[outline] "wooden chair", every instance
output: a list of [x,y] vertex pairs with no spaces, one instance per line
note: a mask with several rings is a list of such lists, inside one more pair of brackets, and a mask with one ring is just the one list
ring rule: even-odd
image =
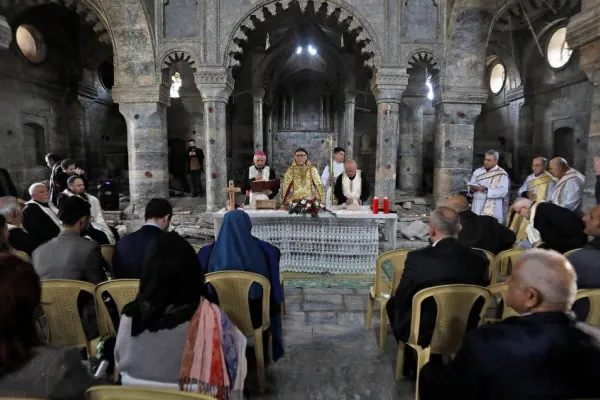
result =
[[[431,353],[454,357],[461,346],[467,327],[469,316],[475,302],[482,297],[485,301],[479,315],[482,322],[492,295],[489,290],[480,286],[459,284],[445,285],[424,289],[416,293],[412,302],[412,315],[409,340],[405,343],[399,342],[395,373],[395,379],[399,381],[402,377],[405,345],[412,347],[417,353],[417,362],[416,399],[419,399],[418,389],[419,385],[420,370],[429,360]],[[418,342],[420,327],[421,307],[424,300],[431,297],[435,300],[437,307],[436,321],[431,342],[427,348],[421,347]]]
[[29,255],[26,253],[22,251],[18,250],[14,250],[14,255],[21,259],[21,260],[26,262],[31,263],[32,261]]
[[94,296],[95,291],[95,287],[92,283],[72,280],[42,280],[41,284],[42,288],[41,303],[47,321],[49,337],[48,343],[58,346],[85,347],[90,355],[95,355],[95,348],[87,338],[84,331],[77,306],[77,298],[81,292],[86,292]]
[[[231,320],[245,336],[253,336],[257,366],[258,381],[260,393],[264,393],[266,383],[263,338],[263,333],[270,329],[270,293],[271,289],[269,281],[264,277],[258,274],[240,271],[223,271],[206,274],[205,279],[206,284],[210,283],[217,293],[220,306]],[[249,305],[249,289],[254,282],[262,287],[262,326],[254,329],[251,319]],[[271,353],[271,336],[269,331],[269,341],[268,346],[270,356]]]
[[197,245],[192,245],[192,248],[193,246],[195,252],[196,252],[197,255],[202,247]]
[[489,277],[490,282],[491,282],[494,269],[495,255],[489,251],[483,249],[477,248],[472,248],[473,250],[477,250],[483,252],[488,259],[489,261],[488,269]]
[[499,282],[499,276],[502,275],[506,276],[510,275],[512,271],[512,267],[516,261],[527,249],[510,249],[499,253],[495,256],[494,267],[491,275],[490,286]]
[[[375,285],[369,288],[369,295],[367,307],[365,326],[365,330],[369,330],[371,326],[375,300],[380,303],[380,319],[379,346],[382,351],[385,346],[385,340],[387,332],[387,318],[386,305],[392,294],[392,290],[398,286],[404,267],[407,256],[410,250],[394,250],[383,254],[378,257],[376,263],[376,268]],[[385,267],[391,263],[392,269]]]
[[501,302],[503,307],[501,317],[486,317],[486,323],[491,323],[498,322],[512,316],[519,316],[520,314],[511,308],[506,305],[506,297],[508,289],[508,284],[504,283],[499,283],[489,286],[488,289],[492,295],[492,301],[494,301],[497,309]]
[[145,400],[149,399],[156,400],[184,400],[188,399],[209,400],[216,400],[215,398],[195,393],[161,389],[153,389],[141,387],[127,386],[95,386],[88,389],[85,394],[85,400]]
[[588,315],[585,322],[596,327],[600,327],[600,289],[582,289],[577,291],[575,301],[586,298],[588,299],[590,306]]
[[566,257],[567,257],[572,254],[582,249],[580,248],[576,248],[578,249],[575,249],[568,251],[563,254],[565,258]]
[[136,279],[119,279],[101,283],[95,287],[95,295],[99,327],[101,337],[112,336],[116,337],[117,332],[111,319],[110,314],[103,299],[103,294],[108,293],[116,304],[119,314],[121,313],[124,306],[134,300],[139,291],[139,285],[140,281]]

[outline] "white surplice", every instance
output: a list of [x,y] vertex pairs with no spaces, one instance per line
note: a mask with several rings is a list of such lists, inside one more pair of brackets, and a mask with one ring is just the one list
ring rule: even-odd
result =
[[[494,178],[482,179],[478,179],[481,175],[505,171],[497,165],[488,171],[483,167],[476,169],[473,174],[469,184],[482,186],[488,188],[488,192],[473,192],[472,211],[478,215],[487,215],[494,216],[500,223],[504,223],[505,219],[505,214],[507,210],[510,182],[507,172],[500,176],[497,187],[493,187],[492,182]],[[492,200],[494,204],[492,212],[488,213],[483,210],[487,200]]]
[[[255,178],[260,173],[262,173],[262,181],[268,181],[270,176],[270,170],[269,166],[266,166],[260,171],[253,165],[249,167],[249,179],[251,180]],[[269,200],[269,196],[263,193],[254,193],[251,191],[249,191],[249,206],[256,208],[256,200]]]
[[[99,199],[92,195],[86,193],[87,200],[80,196],[77,196],[87,201],[91,206],[91,224],[94,228],[103,232],[106,236],[109,244],[113,245],[117,242],[111,230],[108,226],[103,217],[102,210]],[[74,196],[75,194],[71,192],[66,188],[62,193],[69,196]]]
[[575,169],[570,168],[562,178],[558,182],[551,198],[551,202],[555,204],[568,209],[582,216],[582,211],[581,209],[583,197],[583,193],[585,182],[585,177]]
[[[332,187],[330,187],[329,182],[330,175],[329,168],[328,164],[324,169],[321,176],[321,180],[325,189],[326,193],[326,202],[329,208],[330,205]],[[344,171],[344,162],[339,163],[334,160],[333,165],[334,172],[333,179],[334,187],[337,179]]]

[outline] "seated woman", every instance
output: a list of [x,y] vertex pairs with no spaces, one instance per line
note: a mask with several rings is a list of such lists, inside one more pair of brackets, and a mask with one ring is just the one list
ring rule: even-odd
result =
[[15,256],[3,253],[0,257],[0,328],[0,397],[21,397],[55,399],[84,399],[84,394],[87,389],[95,384],[95,380],[87,371],[82,362],[79,350],[74,348],[60,348],[44,345],[36,328],[34,315],[41,298],[41,287],[40,280],[32,265]]
[[[202,248],[197,255],[203,270],[208,273],[212,272],[236,270],[255,273],[266,277],[271,285],[270,314],[270,324],[273,341],[273,361],[278,360],[283,354],[283,338],[281,320],[281,306],[283,299],[279,275],[279,265],[280,253],[278,248],[251,235],[252,224],[248,214],[241,210],[233,210],[226,213],[216,242]],[[254,283],[250,290],[250,312],[255,329],[261,325],[262,317],[262,289]],[[211,300],[218,301],[213,293],[209,293]]]
[[[200,391],[204,394],[219,398],[226,398],[231,391],[242,390],[246,372],[245,348],[247,341],[243,335],[218,307],[202,296],[204,285],[204,274],[198,262],[193,247],[174,231],[154,238],[147,249],[143,261],[139,292],[135,300],[124,307],[117,336],[114,355],[116,365],[121,375],[123,385],[130,385]],[[214,344],[222,346],[222,351],[214,351],[220,349]]]

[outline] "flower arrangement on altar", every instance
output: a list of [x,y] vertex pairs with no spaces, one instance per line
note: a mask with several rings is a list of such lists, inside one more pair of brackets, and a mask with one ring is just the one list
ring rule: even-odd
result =
[[327,211],[325,202],[322,201],[315,198],[306,197],[301,199],[291,199],[288,204],[288,210],[289,214],[307,214],[315,216],[321,212]]

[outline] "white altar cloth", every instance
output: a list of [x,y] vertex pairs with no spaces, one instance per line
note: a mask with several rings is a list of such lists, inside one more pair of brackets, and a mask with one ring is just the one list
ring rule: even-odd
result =
[[[387,247],[394,250],[396,243],[397,215],[380,213],[375,216],[367,205],[354,210],[333,210],[334,215],[327,213],[320,213],[318,217],[299,215],[292,215],[282,210],[258,210],[248,209],[244,210],[251,217],[253,227],[252,232],[253,236],[266,241],[278,247],[281,251],[280,270],[284,272],[297,272],[343,274],[375,274],[375,264],[379,250],[379,237],[378,220],[385,220]],[[222,210],[214,214],[215,237],[217,238],[226,211]]]

